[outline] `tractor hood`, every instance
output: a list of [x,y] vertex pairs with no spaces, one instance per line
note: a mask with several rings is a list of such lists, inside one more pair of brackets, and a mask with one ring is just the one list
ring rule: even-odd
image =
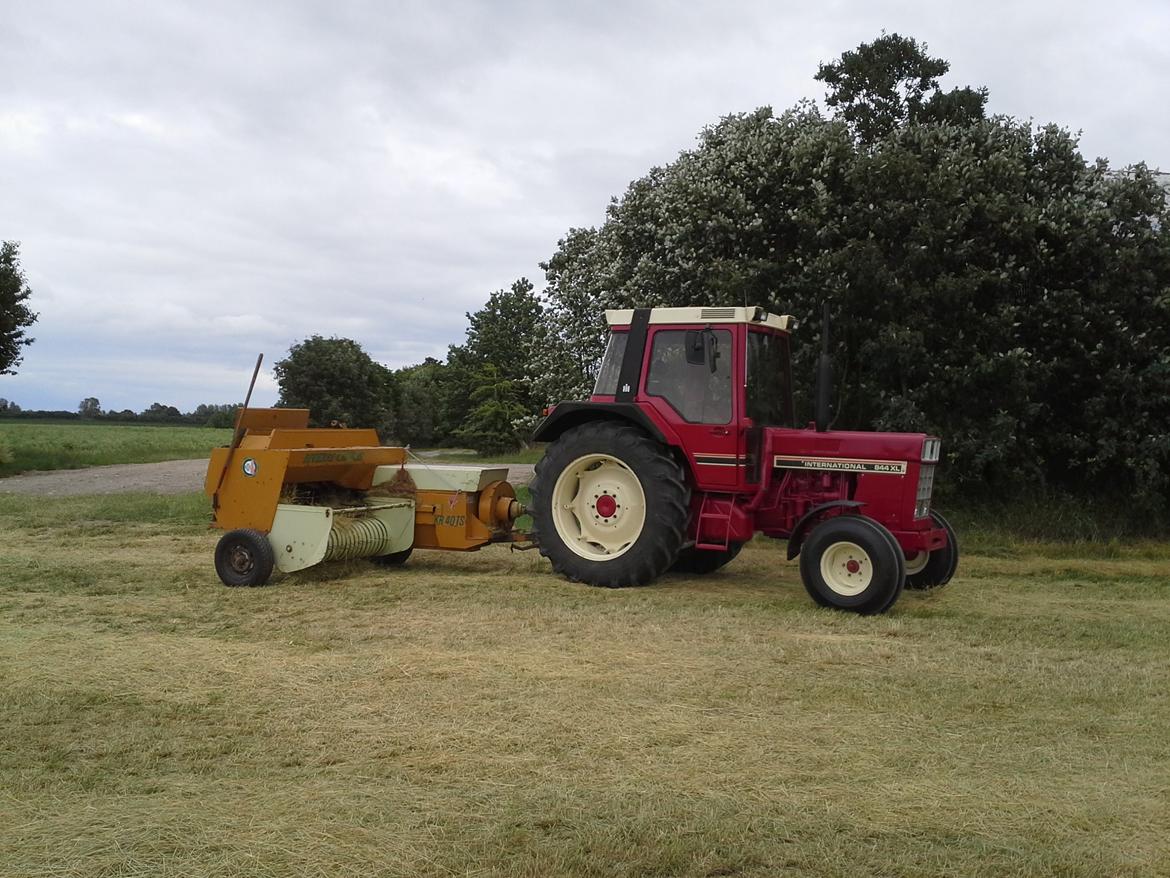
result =
[[941,443],[937,438],[921,433],[891,433],[848,431],[818,432],[812,429],[793,430],[772,428],[767,430],[768,442],[766,449],[773,467],[785,469],[905,475],[910,464],[937,463]]

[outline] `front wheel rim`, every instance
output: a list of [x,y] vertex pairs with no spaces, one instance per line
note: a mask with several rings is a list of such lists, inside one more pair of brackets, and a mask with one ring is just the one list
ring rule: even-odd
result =
[[591,561],[610,561],[622,556],[633,546],[644,529],[646,517],[646,500],[639,478],[627,464],[613,455],[596,453],[581,456],[565,467],[554,484],[551,498],[553,524],[562,541],[574,553]]
[[228,554],[228,564],[233,573],[241,577],[251,575],[256,565],[254,557],[251,551],[247,546],[240,544],[235,544],[230,547]]
[[836,594],[845,597],[854,597],[865,591],[873,580],[874,569],[872,560],[866,551],[855,543],[848,541],[839,541],[828,546],[820,558],[820,570],[822,578],[828,588]]
[[913,575],[919,573],[924,570],[929,560],[930,553],[924,550],[920,550],[912,557],[905,560],[905,568],[907,575]]

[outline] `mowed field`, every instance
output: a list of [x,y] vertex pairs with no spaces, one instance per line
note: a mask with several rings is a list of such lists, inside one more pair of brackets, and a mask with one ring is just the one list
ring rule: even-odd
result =
[[155,462],[191,458],[206,458],[214,447],[228,444],[231,440],[232,430],[181,426],[126,425],[97,423],[0,421],[0,477],[31,471],[80,468],[100,465]]
[[967,553],[954,583],[935,594],[906,594],[891,615],[866,619],[813,608],[780,544],[754,543],[728,569],[709,577],[668,577],[650,588],[606,591],[563,582],[533,552],[417,553],[403,569],[387,570],[362,562],[320,567],[258,589],[225,589],[214,576],[205,498],[198,495],[44,499],[0,495],[0,876],[688,875],[1144,876],[1170,873],[1170,546],[1151,542],[1101,546],[1028,543],[967,531]]

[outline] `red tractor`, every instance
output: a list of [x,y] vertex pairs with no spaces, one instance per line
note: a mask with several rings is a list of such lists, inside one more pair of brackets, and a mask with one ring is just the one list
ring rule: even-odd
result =
[[941,440],[926,435],[828,430],[830,375],[826,326],[818,379],[816,421],[807,427],[796,427],[792,408],[789,339],[793,319],[748,307],[689,307],[606,311],[611,334],[591,399],[557,404],[537,429],[536,439],[550,443],[535,472],[531,506],[537,543],[556,571],[573,580],[606,587],[643,585],[668,571],[711,573],[731,561],[756,532],[788,540],[788,559],[799,556],[802,583],[817,604],[868,614],[886,612],[905,588],[924,589],[945,585],[955,572],[959,549],[953,529],[929,504]]

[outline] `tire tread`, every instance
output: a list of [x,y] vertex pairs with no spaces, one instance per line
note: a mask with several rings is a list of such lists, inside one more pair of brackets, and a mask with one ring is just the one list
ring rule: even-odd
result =
[[[685,538],[689,512],[690,490],[682,467],[666,448],[636,427],[608,420],[599,420],[586,423],[567,431],[551,444],[535,467],[531,491],[534,535],[541,555],[549,559],[554,571],[571,580],[602,587],[614,588],[646,585],[670,568],[677,558]],[[578,456],[594,452],[612,453],[632,467],[635,463],[646,469],[644,483],[653,488],[655,503],[647,502],[647,519],[642,539],[650,537],[646,550],[629,552],[613,561],[592,562],[577,555],[561,541],[552,524],[550,515],[543,521],[551,507],[551,491],[564,467]],[[541,539],[541,533],[552,530],[552,539]]]

